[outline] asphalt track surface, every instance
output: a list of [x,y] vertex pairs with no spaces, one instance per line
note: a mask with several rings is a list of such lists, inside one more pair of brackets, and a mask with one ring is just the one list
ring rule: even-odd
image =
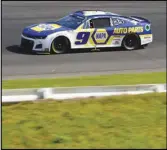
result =
[[[136,2],[138,1],[130,2],[101,2],[90,1],[72,2],[62,2],[2,2],[2,79],[8,79],[34,77],[53,77],[77,75],[101,74],[143,71],[157,71],[166,70],[166,2]],[[113,49],[109,51],[97,52],[89,52],[85,51],[68,54],[56,55],[32,55],[18,52],[18,46],[20,43],[20,36],[22,29],[26,26],[31,24],[55,20],[62,17],[67,14],[78,9],[99,9],[121,14],[126,15],[135,15],[147,18],[152,22],[152,28],[154,36],[154,42],[144,49],[128,52],[130,51],[126,51]]]

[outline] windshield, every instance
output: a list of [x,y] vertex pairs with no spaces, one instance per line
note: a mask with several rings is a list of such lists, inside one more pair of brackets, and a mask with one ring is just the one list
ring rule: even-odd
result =
[[75,29],[80,25],[82,24],[85,18],[83,17],[81,17],[77,15],[67,15],[69,16],[64,16],[66,17],[62,18],[56,22],[58,24],[62,26],[64,26],[70,28]]

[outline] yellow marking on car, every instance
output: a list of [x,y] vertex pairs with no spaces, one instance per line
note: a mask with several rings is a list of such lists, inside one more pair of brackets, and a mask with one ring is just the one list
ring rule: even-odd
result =
[[57,29],[61,27],[60,25],[56,24],[49,24],[53,27],[55,28],[53,29]]
[[139,36],[143,38],[144,37],[152,37],[152,34],[144,34]]
[[38,32],[44,31],[43,30],[43,28],[38,27],[40,26],[36,26],[32,28],[31,29]]
[[56,53],[56,49],[54,45],[54,42],[52,42],[52,48],[55,53]]
[[107,45],[111,45],[112,42],[115,37],[114,36],[110,36],[110,37],[107,43],[105,44]]
[[39,32],[47,30],[54,30],[59,28],[62,26],[55,24],[41,24],[39,25],[38,25],[34,27],[30,28],[33,30]]
[[95,46],[95,44],[92,38],[92,35],[95,29],[89,29],[90,33],[90,34],[87,44],[86,43],[85,47],[90,46]]

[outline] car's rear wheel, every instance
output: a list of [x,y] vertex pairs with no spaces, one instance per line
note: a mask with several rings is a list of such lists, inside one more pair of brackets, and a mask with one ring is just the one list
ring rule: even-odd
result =
[[67,53],[70,49],[70,45],[69,41],[66,37],[60,36],[62,37],[58,37],[54,39],[51,45],[51,54],[60,54]]
[[129,34],[125,36],[122,43],[123,48],[125,48],[125,49],[130,51],[133,50],[138,49],[140,46],[140,40],[138,36],[139,35],[133,34]]

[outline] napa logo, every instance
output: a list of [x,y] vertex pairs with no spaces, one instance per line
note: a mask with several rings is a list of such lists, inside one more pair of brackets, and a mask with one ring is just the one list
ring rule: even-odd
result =
[[93,39],[96,44],[104,44],[106,41],[108,37],[108,34],[105,29],[97,29],[93,35]]
[[103,39],[106,39],[106,33],[96,33],[96,38],[94,39],[98,40],[101,39],[99,40]]

